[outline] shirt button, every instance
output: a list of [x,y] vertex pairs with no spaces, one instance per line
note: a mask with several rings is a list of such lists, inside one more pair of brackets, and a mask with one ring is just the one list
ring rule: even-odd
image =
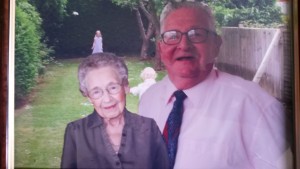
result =
[[124,133],[121,135],[124,137],[127,135]]
[[126,145],[123,143],[120,145],[123,147]]

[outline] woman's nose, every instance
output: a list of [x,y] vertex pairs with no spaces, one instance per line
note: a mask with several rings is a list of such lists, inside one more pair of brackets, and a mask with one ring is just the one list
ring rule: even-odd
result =
[[104,90],[102,98],[102,101],[107,102],[109,102],[111,99],[111,95],[105,90]]

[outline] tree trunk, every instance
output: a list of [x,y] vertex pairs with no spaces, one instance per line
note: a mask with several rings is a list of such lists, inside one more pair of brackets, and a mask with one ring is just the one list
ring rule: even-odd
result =
[[160,55],[158,51],[158,41],[160,38],[160,26],[159,19],[156,13],[157,10],[156,10],[154,1],[153,0],[149,0],[147,5],[148,11],[142,2],[140,0],[139,3],[139,8],[142,10],[149,22],[150,23],[154,24],[152,25],[154,29],[153,29],[155,32],[156,45],[155,60],[155,64],[154,66],[155,70],[161,70],[163,69],[163,65],[161,61]]
[[154,32],[153,24],[149,21],[147,30],[144,29],[144,25],[142,19],[141,20],[141,15],[139,11],[139,9],[135,9],[136,13],[137,20],[139,28],[142,41],[142,45],[140,53],[140,56],[142,60],[147,59],[148,55],[149,46],[150,42],[150,38],[151,38]]
[[154,70],[161,70],[163,69],[163,65],[161,61],[160,55],[158,51],[158,41],[160,38],[160,26],[159,19],[156,13],[156,11],[155,4],[153,0],[149,0],[148,2],[149,2],[147,6],[148,10],[147,10],[142,1],[139,1],[139,7],[145,15],[149,22],[153,24],[153,31],[155,31],[156,47],[154,68],[156,69]]
[[149,46],[149,40],[143,39],[142,45],[140,53],[140,56],[142,60],[147,59],[148,55],[147,52],[148,54]]

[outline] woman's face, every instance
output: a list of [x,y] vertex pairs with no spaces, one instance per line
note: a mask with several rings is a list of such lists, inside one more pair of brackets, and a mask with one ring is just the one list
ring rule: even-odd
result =
[[88,91],[88,97],[90,101],[99,115],[104,118],[107,119],[115,118],[123,114],[124,109],[126,104],[126,95],[129,91],[128,85],[122,85],[121,80],[117,72],[114,68],[108,67],[102,67],[104,68],[99,68],[89,71],[86,76],[85,81],[86,86]]

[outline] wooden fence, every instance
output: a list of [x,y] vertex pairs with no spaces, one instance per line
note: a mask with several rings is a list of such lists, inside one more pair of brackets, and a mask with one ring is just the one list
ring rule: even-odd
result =
[[[292,63],[293,58],[291,54],[291,41],[288,30],[284,28],[279,29],[257,28],[240,28],[224,27],[222,30],[222,35],[223,43],[221,47],[220,53],[217,59],[216,65],[219,69],[242,77],[248,80],[252,80],[259,69],[261,70],[262,76],[258,83],[268,92],[275,97],[286,104],[291,105],[292,99],[292,84],[293,80],[292,71],[293,70]],[[274,38],[277,31],[279,39]],[[264,67],[262,67],[262,62],[265,56]],[[273,43],[273,46],[269,45]]]

